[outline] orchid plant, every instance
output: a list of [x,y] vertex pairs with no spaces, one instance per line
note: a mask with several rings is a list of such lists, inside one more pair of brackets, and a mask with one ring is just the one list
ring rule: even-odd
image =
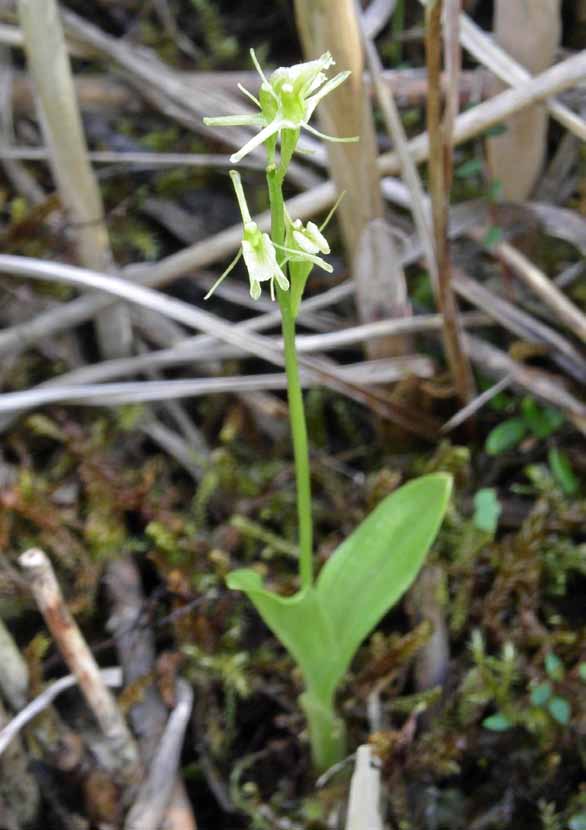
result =
[[353,141],[357,139],[325,136],[308,123],[318,103],[350,75],[343,71],[328,80],[326,72],[335,64],[329,52],[312,61],[276,70],[267,79],[252,50],[252,59],[262,81],[257,98],[241,86],[241,90],[261,110],[258,114],[205,118],[205,124],[217,126],[249,125],[260,129],[231,159],[234,164],[263,144],[267,154],[267,181],[271,211],[271,235],[262,232],[251,216],[238,171],[230,171],[243,223],[242,243],[235,258],[216,283],[224,279],[242,256],[249,275],[251,297],[259,299],[263,283],[268,282],[271,298],[277,298],[281,312],[291,431],[295,464],[299,534],[299,592],[288,598],[266,589],[254,569],[240,569],[227,576],[228,587],[245,592],[267,624],[300,666],[306,687],[299,701],[307,718],[313,761],[319,771],[342,759],[346,750],[345,728],[334,707],[335,694],[360,644],[415,579],[443,519],[452,484],[448,475],[434,474],[415,479],[385,498],[329,558],[318,577],[314,578],[312,509],[308,441],[295,341],[295,322],[308,277],[315,266],[331,273],[333,267],[324,259],[331,251],[323,232],[330,217],[320,226],[289,217],[281,189],[302,128],[328,141]]

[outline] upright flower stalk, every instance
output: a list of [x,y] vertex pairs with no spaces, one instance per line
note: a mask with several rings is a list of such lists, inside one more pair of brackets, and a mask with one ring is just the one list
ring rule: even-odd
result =
[[295,320],[307,278],[314,265],[330,273],[333,269],[319,254],[329,254],[330,248],[320,229],[310,221],[305,227],[300,219],[292,220],[286,212],[283,195],[283,183],[302,129],[332,141],[355,141],[355,138],[333,138],[324,136],[308,123],[319,101],[347,78],[349,72],[342,72],[327,80],[326,71],[335,64],[331,55],[326,53],[316,60],[276,70],[267,79],[252,49],[252,59],[262,82],[257,98],[241,86],[241,90],[259,109],[260,113],[204,118],[204,124],[216,126],[248,125],[261,128],[230,160],[235,163],[263,144],[267,155],[266,171],[271,213],[271,235],[262,233],[251,217],[240,176],[236,171],[230,171],[243,223],[243,236],[239,253],[209,293],[226,277],[242,255],[249,275],[251,296],[257,300],[261,295],[261,283],[269,281],[271,298],[278,300],[281,313],[290,420],[295,468],[300,555],[299,572],[301,588],[310,587],[313,581],[313,538],[310,469],[307,431],[295,341]]
[[248,271],[251,297],[259,298],[263,283],[269,283],[271,297],[278,301],[281,313],[291,430],[295,465],[300,552],[299,563],[300,589],[291,597],[266,589],[257,570],[246,568],[231,572],[226,579],[229,588],[244,592],[302,670],[305,688],[299,699],[307,720],[312,758],[316,770],[322,771],[341,761],[346,753],[346,724],[336,713],[335,694],[360,644],[414,580],[439,527],[447,504],[451,483],[449,477],[439,474],[422,477],[386,497],[334,552],[314,580],[310,470],[307,433],[295,340],[295,322],[307,280],[314,266],[331,273],[332,268],[321,256],[329,254],[329,245],[322,232],[329,219],[320,227],[289,216],[284,206],[283,182],[302,129],[317,132],[308,123],[318,102],[348,76],[343,72],[328,80],[325,73],[334,63],[328,52],[315,61],[275,70],[267,80],[252,52],[262,83],[257,98],[243,90],[261,110],[257,114],[206,119],[206,123],[217,125],[249,124],[260,129],[231,159],[235,162],[263,144],[267,155],[267,180],[271,213],[271,234],[262,233],[250,214],[239,173],[230,171],[244,227],[239,252],[219,281],[225,278],[242,256]]

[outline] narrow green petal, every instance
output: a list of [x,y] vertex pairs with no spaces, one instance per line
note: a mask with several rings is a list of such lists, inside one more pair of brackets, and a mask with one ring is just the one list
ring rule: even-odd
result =
[[245,156],[251,152],[280,130],[283,126],[287,126],[288,122],[275,120],[262,129],[245,144],[237,153],[233,154],[230,158],[231,163],[238,163]]
[[309,120],[320,100],[335,89],[348,78],[352,71],[347,70],[338,74],[328,81],[316,92],[306,99],[306,120]]
[[242,114],[242,115],[211,117],[203,117],[203,123],[207,126],[260,126],[265,123],[264,119],[261,115],[255,114]]
[[278,102],[278,97],[269,81],[268,81],[256,56],[256,54],[253,48],[251,48],[250,53],[252,61],[263,83],[263,85],[270,93],[274,99]]
[[240,248],[238,252],[234,258],[223,273],[215,282],[206,295],[205,294],[204,300],[208,299],[234,268],[242,255],[242,249]]
[[237,85],[240,91],[252,101],[261,109],[262,109],[260,102],[255,96],[251,93],[239,82]]
[[314,128],[310,125],[304,122],[303,128],[320,138],[327,141],[335,143],[355,143],[359,141],[359,136],[347,137],[336,137],[325,134]]

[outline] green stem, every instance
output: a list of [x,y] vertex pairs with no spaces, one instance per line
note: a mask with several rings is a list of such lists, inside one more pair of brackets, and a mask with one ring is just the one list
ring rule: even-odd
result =
[[325,703],[307,691],[300,696],[299,700],[308,722],[312,759],[314,766],[319,772],[323,772],[343,760],[346,754],[346,733],[344,721],[336,715],[331,703]]
[[[292,436],[296,481],[300,555],[299,566],[300,580],[302,589],[311,586],[313,581],[313,537],[311,491],[308,442],[307,431],[295,341],[295,322],[289,292],[283,291],[277,286],[277,294],[282,316],[282,328],[288,391],[289,416]],[[284,203],[282,191],[283,171],[270,164],[267,170],[267,177],[271,210],[271,234],[273,242],[283,245],[285,237],[285,224]]]

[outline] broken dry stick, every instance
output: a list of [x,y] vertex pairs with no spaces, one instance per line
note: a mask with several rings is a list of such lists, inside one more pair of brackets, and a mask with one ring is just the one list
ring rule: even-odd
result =
[[41,549],[30,549],[20,556],[19,562],[28,581],[38,607],[68,667],[76,677],[86,701],[108,741],[122,785],[136,784],[140,773],[137,748],[134,740],[114,698],[104,682],[97,664],[80,630],[68,609],[49,559]]

